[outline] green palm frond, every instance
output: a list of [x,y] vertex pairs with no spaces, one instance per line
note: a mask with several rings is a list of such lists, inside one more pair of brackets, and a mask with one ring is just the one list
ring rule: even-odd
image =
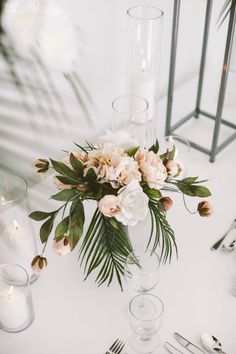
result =
[[97,209],[96,209],[89,227],[83,241],[79,254],[79,259],[81,259],[81,265],[84,264],[84,271],[86,279],[94,269],[99,268],[98,274],[95,281],[100,285],[106,282],[110,284],[114,276],[115,275],[122,290],[122,282],[121,277],[123,277],[125,260],[128,255],[132,250],[132,247],[127,234],[121,224],[114,219],[108,219]]
[[151,229],[149,241],[147,246],[148,248],[152,242],[152,249],[154,252],[159,245],[161,252],[161,258],[165,264],[169,260],[171,260],[173,247],[178,255],[177,249],[177,245],[176,245],[174,233],[166,219],[166,215],[165,212],[161,211],[157,200],[149,200],[149,206],[151,217]]

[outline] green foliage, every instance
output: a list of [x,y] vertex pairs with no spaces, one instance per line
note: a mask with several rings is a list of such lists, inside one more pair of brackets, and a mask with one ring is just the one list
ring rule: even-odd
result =
[[77,181],[78,177],[77,173],[76,173],[69,168],[68,166],[61,162],[50,159],[52,165],[54,169],[54,170],[63,175],[76,181]]
[[139,149],[141,147],[138,146],[136,147],[135,147],[129,150],[127,153],[129,157],[133,157]]
[[78,175],[82,180],[83,178],[83,165],[73,154],[72,152],[70,155],[70,162],[73,168],[73,169]]
[[176,183],[174,183],[181,192],[186,195],[193,197],[200,197],[202,198],[211,196],[211,193],[208,188],[204,186],[201,186],[198,184],[206,181],[197,181],[198,177],[190,177],[179,181],[176,181]]
[[72,203],[70,211],[69,220],[69,227],[68,229],[69,233],[68,235],[70,242],[72,250],[74,249],[83,233],[83,227],[85,219],[84,213],[84,209],[83,204],[80,200],[77,200]]
[[161,252],[161,258],[165,264],[168,259],[170,263],[173,251],[173,247],[178,255],[177,249],[177,245],[176,245],[174,233],[166,219],[166,214],[159,209],[159,203],[154,200],[149,200],[149,208],[151,216],[151,231],[149,240],[147,248],[152,244],[152,250],[155,251],[159,245]]
[[[81,259],[81,265],[84,264],[84,271],[87,278],[95,269],[99,268],[99,272],[96,278],[96,282],[100,285],[105,282],[109,285],[113,279],[114,275],[115,275],[122,290],[122,275],[123,277],[125,259],[132,250],[132,247],[127,234],[121,224],[114,219],[112,222],[107,218],[97,209],[96,209],[82,244],[79,255],[79,259]],[[114,223],[116,223],[116,227],[114,227]]]
[[54,214],[41,226],[40,231],[40,238],[42,243],[46,243],[48,240],[48,238],[52,230],[55,216],[55,214]]
[[143,189],[145,193],[146,193],[150,200],[151,199],[158,199],[162,197],[162,195],[160,191],[156,189],[148,187],[148,185],[145,185]]
[[56,177],[58,180],[64,184],[73,185],[77,185],[81,183],[79,180],[72,179],[64,176],[61,176],[57,175]]
[[53,237],[57,240],[59,240],[60,237],[65,235],[67,233],[69,226],[69,216],[68,216],[62,220],[61,221],[57,226],[55,230],[55,237]]
[[58,201],[68,201],[72,199],[77,193],[78,192],[74,189],[69,189],[67,190],[63,190],[58,193],[57,194],[52,196],[51,199],[57,200]]
[[95,172],[93,167],[89,168],[85,176],[85,178],[86,180],[92,182],[90,181],[95,181],[97,178],[97,176]]
[[35,211],[36,212],[32,212],[29,216],[31,218],[36,221],[41,221],[49,217],[53,214],[53,212],[49,212]]
[[152,152],[157,153],[159,150],[159,143],[157,139],[156,141],[149,149],[149,151],[154,151]]
[[160,155],[161,160],[162,158],[163,163],[164,163],[170,160],[174,160],[176,153],[176,148],[173,144],[173,146],[172,150],[168,150],[167,148],[167,150],[164,154]]

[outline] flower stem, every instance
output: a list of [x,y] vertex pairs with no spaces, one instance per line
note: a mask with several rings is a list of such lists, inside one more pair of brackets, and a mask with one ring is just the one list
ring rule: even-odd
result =
[[197,211],[194,211],[194,212],[189,209],[187,205],[184,193],[182,193],[184,205],[187,211],[191,214],[192,214],[192,215],[197,213]]

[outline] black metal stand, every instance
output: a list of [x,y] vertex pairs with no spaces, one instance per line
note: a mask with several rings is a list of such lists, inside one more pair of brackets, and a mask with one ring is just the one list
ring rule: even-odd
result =
[[218,143],[221,123],[223,124],[235,130],[236,130],[236,125],[222,118],[223,109],[225,98],[229,68],[233,42],[236,19],[236,11],[235,6],[231,8],[229,21],[225,51],[219,94],[216,115],[214,115],[205,111],[200,108],[204,76],[205,70],[206,56],[209,37],[209,31],[213,0],[207,0],[204,33],[199,76],[197,96],[195,109],[175,124],[171,125],[173,98],[175,74],[176,58],[178,37],[179,21],[180,8],[181,0],[174,0],[173,22],[172,29],[171,55],[169,77],[168,96],[166,122],[166,128],[165,133],[168,135],[174,132],[174,131],[192,118],[198,118],[200,115],[215,120],[211,150],[208,149],[194,142],[189,141],[191,146],[211,156],[209,161],[214,162],[217,154],[225,147],[236,138],[236,131],[218,146]]

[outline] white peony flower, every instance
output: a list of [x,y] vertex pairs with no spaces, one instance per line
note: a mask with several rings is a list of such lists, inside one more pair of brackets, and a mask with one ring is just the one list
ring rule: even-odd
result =
[[111,143],[115,144],[120,147],[127,151],[131,150],[131,149],[139,146],[141,144],[136,139],[131,136],[128,132],[124,130],[120,130],[112,131],[107,129],[106,131],[105,129],[105,134],[100,136],[99,138],[99,142],[103,144],[106,143]]
[[128,185],[120,189],[118,196],[120,200],[121,204],[121,209],[120,214],[116,215],[116,219],[124,225],[132,226],[136,225],[138,221],[141,221],[145,219],[148,213],[148,197],[143,191],[138,181],[133,179]]
[[127,185],[130,181],[134,180],[141,181],[141,174],[138,168],[138,164],[133,158],[128,156],[125,156],[121,158],[119,163],[117,167],[115,168],[110,169],[109,174],[109,178],[111,182],[112,180],[112,186],[116,188],[122,186]]
[[140,149],[135,155],[135,159],[138,163],[140,169],[142,173],[144,181],[147,183],[150,188],[160,189],[162,186],[167,177],[167,172],[165,167],[162,161],[159,156],[152,151],[148,151],[142,150]]

